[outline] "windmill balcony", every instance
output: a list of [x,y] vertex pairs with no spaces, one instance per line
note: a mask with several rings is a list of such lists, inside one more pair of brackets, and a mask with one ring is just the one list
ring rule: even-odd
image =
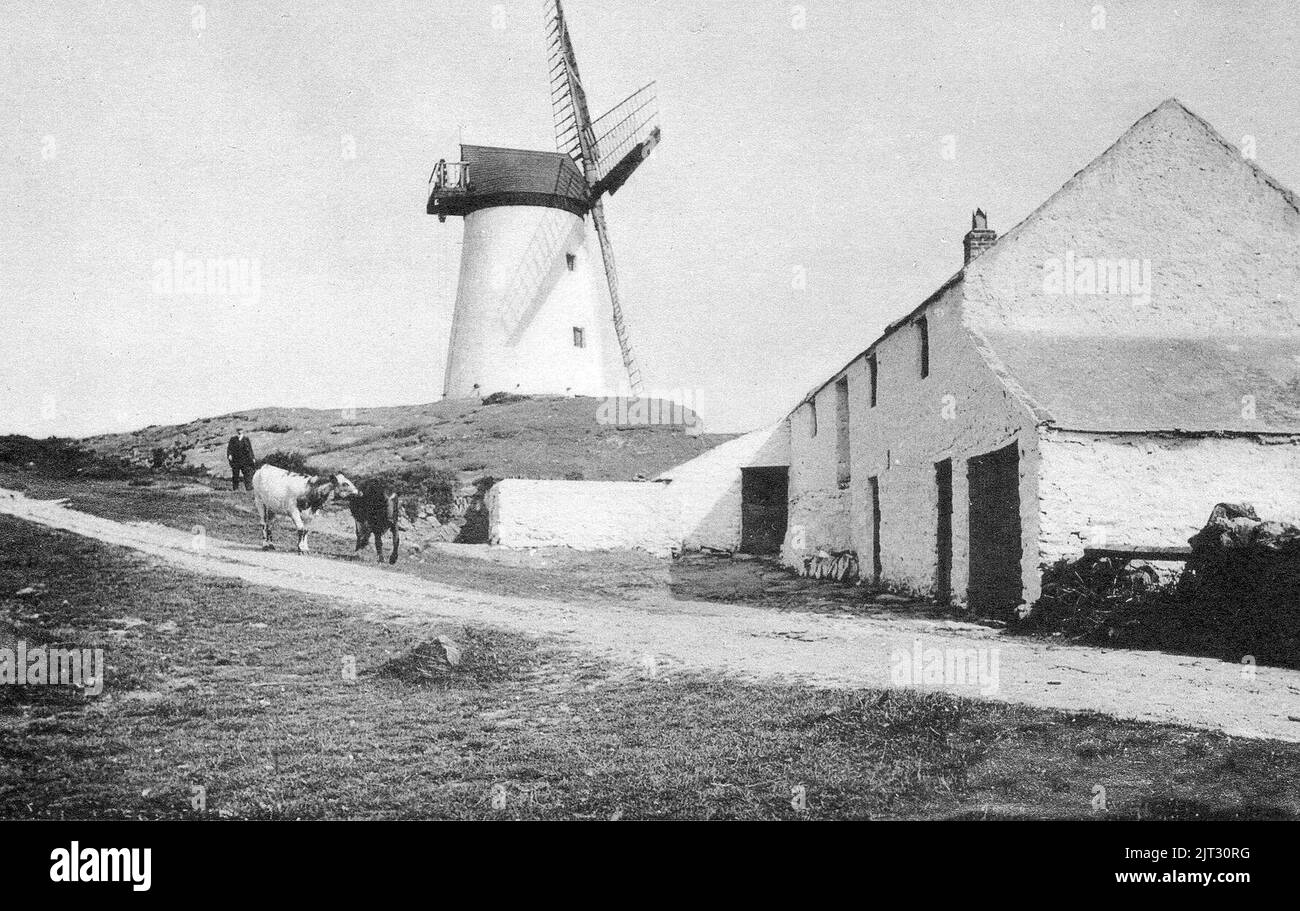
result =
[[427,208],[428,214],[437,214],[440,221],[445,221],[448,214],[463,214],[458,207],[446,205],[451,200],[463,200],[469,194],[469,162],[448,162],[442,159],[435,167],[429,180],[430,194]]
[[448,192],[464,192],[468,190],[469,182],[469,162],[452,162],[440,161],[436,166],[430,178],[430,184],[433,191]]

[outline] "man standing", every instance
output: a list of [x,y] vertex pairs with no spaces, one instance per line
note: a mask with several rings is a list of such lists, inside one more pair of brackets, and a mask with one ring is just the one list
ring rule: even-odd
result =
[[238,490],[241,476],[242,475],[246,490],[251,490],[251,479],[255,466],[255,458],[251,441],[245,434],[242,428],[236,428],[236,435],[229,440],[227,451],[227,457],[232,473],[232,490]]

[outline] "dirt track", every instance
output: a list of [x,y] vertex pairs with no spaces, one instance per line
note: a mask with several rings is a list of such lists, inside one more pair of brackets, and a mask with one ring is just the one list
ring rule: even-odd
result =
[[981,682],[936,684],[924,688],[1066,710],[1093,710],[1123,717],[1221,730],[1233,735],[1300,741],[1300,672],[1260,666],[1250,678],[1239,665],[1208,659],[1148,652],[1054,645],[1008,637],[975,625],[901,617],[889,620],[760,610],[748,606],[675,600],[665,592],[661,602],[569,604],[458,589],[372,565],[259,550],[251,545],[193,536],[159,525],[115,522],[0,488],[0,512],[144,553],[189,571],[351,601],[374,616],[397,620],[417,616],[492,624],[540,636],[554,636],[564,644],[605,656],[639,672],[670,673],[675,669],[718,670],[755,678],[788,680],[829,687],[889,687],[896,656],[919,649],[974,649],[986,661],[996,660],[997,675]]

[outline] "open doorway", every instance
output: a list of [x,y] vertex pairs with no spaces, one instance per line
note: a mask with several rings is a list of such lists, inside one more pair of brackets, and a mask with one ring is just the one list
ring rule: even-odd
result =
[[882,563],[881,533],[882,522],[879,483],[879,478],[874,476],[869,479],[869,489],[871,505],[872,535],[872,582],[880,584],[883,570]]
[[953,503],[952,480],[952,459],[945,459],[935,464],[937,499],[935,596],[940,603],[948,603],[951,599],[952,557],[952,519]]
[[787,531],[788,513],[788,467],[756,467],[742,469],[741,538],[740,551],[751,554],[770,554],[779,553]]
[[1021,530],[1018,451],[1017,444],[1013,443],[996,451],[971,458],[968,463],[969,507],[969,578],[967,596],[971,610],[985,616],[1003,617],[1020,604],[1022,593],[1021,560]]

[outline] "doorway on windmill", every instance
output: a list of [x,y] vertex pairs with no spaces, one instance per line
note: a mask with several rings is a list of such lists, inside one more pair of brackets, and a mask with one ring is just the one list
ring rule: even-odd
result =
[[970,610],[984,616],[1004,617],[1019,605],[1022,596],[1021,559],[1021,529],[1018,448],[1016,442],[996,451],[971,458],[968,462],[969,512],[968,528],[969,542],[969,577],[967,594]]
[[742,469],[741,502],[741,552],[751,554],[772,554],[779,553],[787,531],[788,513],[788,467],[752,467]]

